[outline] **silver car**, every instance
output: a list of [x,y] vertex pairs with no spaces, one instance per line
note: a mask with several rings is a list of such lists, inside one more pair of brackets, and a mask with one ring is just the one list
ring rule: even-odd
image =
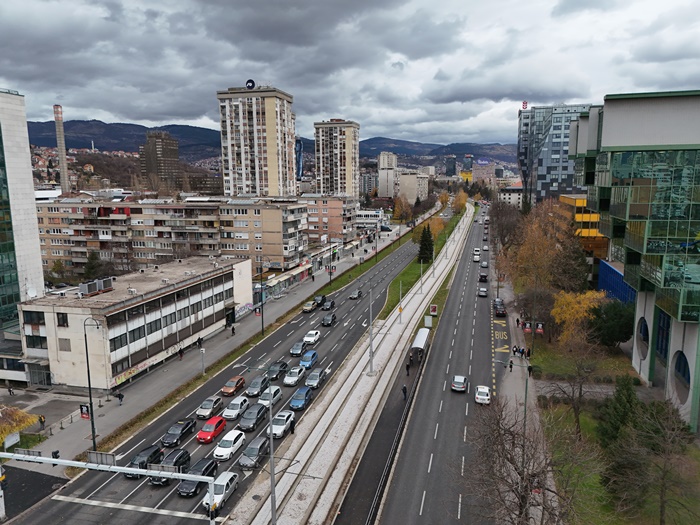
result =
[[222,413],[222,417],[227,420],[235,420],[239,418],[247,409],[250,405],[249,400],[244,396],[238,396],[231,401]]
[[222,473],[214,480],[214,491],[213,498],[210,499],[210,494],[208,490],[202,501],[202,504],[208,511],[210,507],[210,501],[214,503],[216,509],[220,509],[238,487],[239,474],[227,471]]
[[[282,438],[290,431],[292,422],[295,418],[294,413],[289,410],[282,410],[273,418],[271,427],[272,429],[272,434],[274,438]],[[270,427],[268,426],[266,434],[269,438],[270,435]]]
[[239,467],[244,470],[251,470],[260,466],[267,458],[269,451],[269,438],[263,436],[259,436],[252,440],[239,459]]
[[309,374],[305,382],[305,385],[313,389],[319,388],[322,384],[326,377],[326,370],[321,367],[317,367],[312,370]]
[[222,410],[223,406],[223,402],[221,396],[211,396],[204,400],[196,412],[196,417],[200,419],[208,419],[218,414]]

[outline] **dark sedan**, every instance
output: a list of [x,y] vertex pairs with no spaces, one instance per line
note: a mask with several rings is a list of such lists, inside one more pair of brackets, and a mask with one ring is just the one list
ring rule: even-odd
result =
[[263,421],[267,413],[268,408],[266,405],[259,403],[255,403],[246,410],[239,423],[239,428],[244,431],[252,431],[256,429],[258,425]]
[[269,378],[272,380],[276,380],[285,375],[289,367],[289,364],[283,360],[278,360],[270,366],[269,371]]
[[335,313],[329,313],[331,314],[326,314],[323,318],[321,323],[323,327],[324,326],[328,327],[333,325],[336,321],[336,317]]
[[329,311],[335,308],[335,301],[333,300],[327,299],[321,308],[321,309],[325,311]]
[[[218,464],[214,459],[208,458],[201,458],[195,465],[191,467],[188,473],[192,475],[215,477],[218,470]],[[205,483],[192,480],[182,480],[177,487],[177,491],[180,496],[187,497],[198,495]]]
[[163,446],[168,447],[174,447],[178,446],[186,435],[194,433],[196,429],[196,423],[194,418],[185,418],[180,420],[179,420],[168,429],[167,433],[163,435],[160,441]]

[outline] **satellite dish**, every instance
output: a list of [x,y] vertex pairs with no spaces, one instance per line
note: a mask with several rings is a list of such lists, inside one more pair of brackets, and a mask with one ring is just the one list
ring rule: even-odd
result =
[[254,89],[256,85],[254,80],[252,79],[248,79],[245,84],[246,88],[250,90]]
[[33,288],[29,288],[27,291],[27,294],[30,299],[36,298],[37,296],[37,290]]

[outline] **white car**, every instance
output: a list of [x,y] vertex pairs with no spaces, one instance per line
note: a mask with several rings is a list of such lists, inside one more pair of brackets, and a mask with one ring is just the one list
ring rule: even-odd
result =
[[230,460],[235,452],[246,443],[245,433],[240,430],[232,430],[226,433],[214,450],[213,455],[214,459],[222,461]]
[[268,407],[273,406],[282,399],[282,392],[280,386],[272,386],[265,389],[261,394],[257,402]]
[[[225,471],[220,474],[214,481],[214,490],[213,501],[216,509],[220,509],[225,503],[231,495],[238,487],[238,481],[239,475],[233,472]],[[202,504],[208,511],[210,507],[210,495],[208,490],[202,501]]]
[[481,297],[486,297],[488,296],[488,292],[487,288],[483,287],[480,287],[478,290],[478,296]]
[[303,341],[309,345],[313,345],[315,344],[319,341],[321,334],[321,332],[317,330],[313,330],[308,332],[307,333],[304,337]]
[[491,396],[490,392],[490,388],[486,386],[477,386],[475,392],[475,402],[479,404],[486,404],[486,405],[490,404]]
[[285,376],[283,382],[284,386],[296,386],[301,380],[305,376],[306,370],[304,367],[296,366],[290,369]]
[[488,245],[484,245],[482,249],[482,251],[489,251],[489,249]]
[[480,262],[480,255],[474,255],[473,258],[473,262]]
[[460,375],[454,375],[451,385],[451,390],[459,392],[466,392],[467,386],[467,377]]
[[235,420],[239,418],[247,409],[250,405],[248,398],[244,396],[238,396],[231,401],[222,413],[222,417],[227,420]]
[[[282,410],[273,418],[271,427],[274,438],[283,438],[291,428],[291,424],[295,417],[293,412],[289,410]],[[270,426],[268,426],[266,434],[270,437]]]

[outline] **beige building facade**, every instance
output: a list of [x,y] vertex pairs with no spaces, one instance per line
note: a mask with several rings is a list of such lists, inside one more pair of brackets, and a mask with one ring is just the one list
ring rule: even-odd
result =
[[315,132],[316,192],[325,195],[348,195],[359,199],[360,178],[359,157],[359,135],[360,125],[355,122],[338,119],[332,119],[328,121],[314,123]]

